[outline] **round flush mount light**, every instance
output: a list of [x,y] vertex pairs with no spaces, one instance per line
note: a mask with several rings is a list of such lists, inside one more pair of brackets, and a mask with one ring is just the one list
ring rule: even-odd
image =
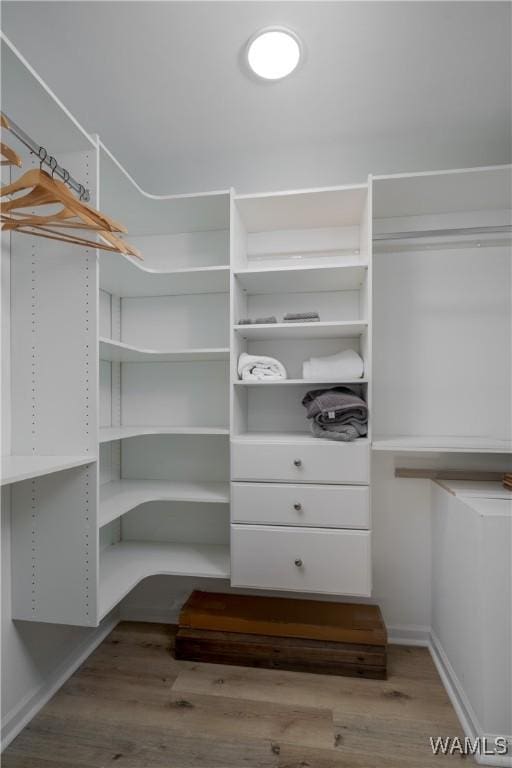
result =
[[247,65],[251,71],[263,80],[274,81],[285,78],[295,70],[300,62],[302,55],[302,45],[299,37],[289,29],[282,27],[270,27],[259,31],[248,42],[246,51]]

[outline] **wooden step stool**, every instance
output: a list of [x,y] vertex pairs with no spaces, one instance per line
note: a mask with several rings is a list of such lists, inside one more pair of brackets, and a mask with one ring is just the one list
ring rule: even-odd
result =
[[387,632],[378,606],[296,599],[223,594],[194,591],[181,610],[175,646],[175,659],[246,666],[272,668],[307,672],[381,679],[387,677]]

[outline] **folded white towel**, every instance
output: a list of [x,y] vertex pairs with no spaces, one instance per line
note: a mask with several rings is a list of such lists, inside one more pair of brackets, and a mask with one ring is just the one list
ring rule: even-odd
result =
[[285,368],[280,361],[272,357],[251,355],[243,352],[239,357],[238,364],[238,375],[243,380],[275,380],[287,378],[287,373]]
[[358,353],[351,349],[348,349],[332,355],[318,358],[313,357],[303,363],[303,378],[316,381],[336,379],[342,381],[343,379],[362,378],[364,371],[364,364],[362,359]]

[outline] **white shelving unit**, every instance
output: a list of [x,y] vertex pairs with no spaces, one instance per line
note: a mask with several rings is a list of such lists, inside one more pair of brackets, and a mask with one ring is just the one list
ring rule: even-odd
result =
[[138,297],[165,296],[179,294],[223,293],[229,291],[229,265],[204,266],[166,270],[153,269],[145,267],[144,263],[123,255],[106,252],[102,259],[102,267],[100,289],[109,293],[124,297]]
[[142,252],[144,262],[112,254],[100,254],[100,307],[101,335],[98,341],[100,368],[100,461],[99,526],[101,533],[99,596],[99,619],[113,608],[144,578],[159,574],[229,578],[229,528],[226,516],[229,503],[229,415],[228,411],[229,311],[229,193],[158,197],[147,195],[129,177],[100,143],[100,172],[102,209],[128,226],[130,241]]
[[375,436],[372,445],[373,450],[400,453],[414,452],[419,453],[480,453],[507,454],[512,452],[512,442],[476,436],[392,436],[384,438]]
[[[10,503],[13,619],[95,627],[141,580],[157,574],[230,579],[233,586],[368,596],[371,592],[370,448],[389,452],[506,454],[511,452],[510,237],[486,235],[485,227],[511,225],[510,167],[378,177],[356,186],[255,195],[219,191],[195,195],[153,196],[140,189],[97,138],[88,135],[8,42],[1,38],[3,110],[91,190],[91,203],[127,226],[129,239],[145,257],[142,261],[13,233],[2,258],[9,260],[9,279],[3,282],[2,309],[12,347],[2,350],[9,386],[3,387],[2,484],[11,486],[3,496]],[[370,413],[369,436],[345,445],[312,436],[301,401],[308,389],[349,384],[368,401]],[[311,381],[302,378],[302,361],[346,349],[356,350],[365,362],[363,379]],[[236,368],[243,351],[277,357],[286,367],[289,379],[271,382],[239,381]],[[284,313],[319,311],[320,323],[285,324]],[[310,516],[302,525],[293,516],[300,505],[322,511],[326,527]],[[240,319],[277,316],[276,324],[240,324]],[[26,170],[38,164],[18,145]],[[257,518],[258,504],[266,506],[264,520]],[[373,231],[379,254],[372,257]],[[467,229],[479,229],[477,240]]]
[[375,250],[373,270],[374,300],[374,450],[398,452],[511,453],[512,443],[511,283],[510,235],[500,230],[512,224],[511,167],[499,167],[377,177],[373,179]]
[[335,321],[333,322],[314,322],[270,323],[266,324],[258,323],[247,325],[235,325],[233,330],[246,340],[300,339],[341,338],[351,338],[359,336],[367,330],[367,322],[353,321]]
[[143,349],[111,339],[99,338],[99,358],[104,361],[125,363],[134,362],[188,362],[218,360],[229,360],[229,348],[182,349],[161,351],[152,349]]
[[[10,519],[12,603],[11,618],[18,620],[72,624],[88,626],[97,625],[97,507],[96,503],[97,461],[96,425],[97,419],[96,300],[97,286],[96,251],[27,235],[2,235],[2,412],[2,484],[11,486],[2,494],[3,511]],[[1,36],[2,111],[38,143],[90,191],[92,205],[97,205],[97,145],[63,106],[13,46]],[[40,164],[12,134],[4,138],[20,156],[24,165],[19,169],[2,169],[2,181],[13,180]]]
[[120,517],[127,512],[142,504],[154,501],[179,501],[183,502],[229,504],[229,483],[163,481],[121,480],[103,484],[100,489],[100,504],[99,523],[101,527]]
[[79,456],[6,456],[2,457],[1,466],[1,485],[5,485],[39,477],[48,474],[60,472],[64,470],[81,466],[91,463],[91,457],[87,455]]
[[210,436],[229,435],[229,428],[213,427],[147,426],[120,426],[118,427],[104,427],[99,429],[99,442],[104,443],[147,435],[178,435],[201,436]]
[[156,575],[183,576],[228,579],[230,574],[230,564],[229,547],[225,545],[168,543],[122,541],[106,548],[102,553],[99,582],[100,588],[99,620],[105,616],[141,581],[149,576]]
[[254,387],[287,386],[306,386],[310,388],[321,387],[324,385],[349,384],[359,384],[368,383],[368,378],[360,378],[326,379],[291,379],[261,380],[250,379],[248,380],[239,380],[234,382],[234,386]]

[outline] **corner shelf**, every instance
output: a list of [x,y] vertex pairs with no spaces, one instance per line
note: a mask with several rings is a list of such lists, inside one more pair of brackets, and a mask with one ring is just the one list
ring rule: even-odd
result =
[[310,322],[298,323],[278,323],[242,325],[238,324],[234,326],[234,330],[245,339],[250,340],[295,339],[342,338],[351,338],[360,336],[365,332],[368,326],[367,321],[351,321]]
[[230,494],[228,482],[188,482],[153,480],[137,480],[123,479],[119,481],[110,482],[100,486],[100,502],[99,525],[101,527],[120,517],[127,512],[144,503],[155,501],[174,501],[225,504],[229,503]]
[[353,378],[323,379],[289,379],[267,380],[238,380],[234,382],[234,386],[242,386],[246,387],[261,386],[267,387],[268,386],[315,386],[320,387],[324,385],[332,386],[350,384],[363,384],[368,383],[368,378]]
[[208,436],[229,435],[229,429],[225,427],[168,426],[116,426],[114,427],[102,427],[99,431],[99,442],[102,443],[131,438],[146,435],[181,435]]
[[478,437],[454,436],[399,436],[381,437],[377,436],[373,439],[372,446],[373,451],[408,452],[445,453],[449,452],[458,453],[486,453],[505,454],[512,453],[512,445],[510,441]]
[[1,485],[6,485],[77,467],[92,463],[96,461],[95,457],[89,455],[69,456],[29,456],[11,455],[2,457],[1,466]]
[[296,263],[288,266],[275,266],[263,265],[259,268],[249,268],[237,271],[233,274],[238,280],[244,291],[250,294],[305,293],[331,291],[358,290],[363,285],[367,270],[367,265],[362,263],[316,265]]
[[162,271],[148,268],[131,258],[119,254],[104,252],[100,258],[100,288],[109,293],[124,297],[151,297],[184,294],[218,293],[229,291],[229,281],[230,269],[228,265],[205,266]]
[[153,575],[169,575],[227,579],[230,575],[230,560],[228,545],[165,543],[122,541],[103,550],[100,555],[99,608],[99,617],[100,621],[111,610],[142,580]]
[[184,362],[229,360],[229,348],[223,348],[183,349],[163,351],[139,348],[125,343],[104,338],[99,338],[99,360],[114,362]]

